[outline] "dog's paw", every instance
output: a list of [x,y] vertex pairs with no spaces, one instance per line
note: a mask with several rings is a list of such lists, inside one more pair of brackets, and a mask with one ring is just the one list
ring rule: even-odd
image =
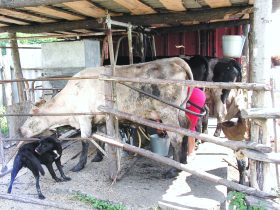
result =
[[38,195],[39,199],[45,199],[45,196],[41,194]]
[[72,179],[69,177],[63,177],[63,181],[70,181]]

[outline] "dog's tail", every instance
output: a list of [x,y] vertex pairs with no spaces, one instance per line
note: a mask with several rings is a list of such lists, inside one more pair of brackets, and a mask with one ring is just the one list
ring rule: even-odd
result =
[[45,174],[45,172],[40,162],[32,152],[28,151],[26,151],[26,152],[22,154],[23,158],[29,160],[33,166],[34,167],[37,169],[38,169],[38,170],[41,174],[42,175],[44,176]]
[[10,183],[8,189],[8,193],[11,193],[12,190],[12,186],[15,179],[19,171],[23,166],[23,165],[21,161],[21,157],[18,155],[17,154],[14,160],[13,167],[11,174],[11,178]]

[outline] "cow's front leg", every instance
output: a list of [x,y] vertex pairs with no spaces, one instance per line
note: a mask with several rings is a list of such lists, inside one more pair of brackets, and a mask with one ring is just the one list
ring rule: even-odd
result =
[[[71,171],[76,172],[82,170],[85,166],[87,162],[87,158],[89,143],[87,140],[83,140],[82,143],[82,150],[79,161],[77,165],[71,169]],[[79,120],[81,132],[81,136],[82,138],[86,138],[90,137],[92,132],[91,129],[91,119],[86,117],[81,117]]]

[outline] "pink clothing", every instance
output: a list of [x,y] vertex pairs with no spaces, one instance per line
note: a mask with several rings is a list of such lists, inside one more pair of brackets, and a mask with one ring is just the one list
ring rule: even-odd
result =
[[[204,105],[206,100],[206,96],[204,92],[200,89],[198,88],[194,88],[190,97],[189,100],[190,101],[198,106],[202,108]],[[186,116],[190,121],[190,130],[195,131],[195,128],[197,124],[199,117],[187,112],[186,111]],[[188,104],[187,105],[187,109],[197,113],[201,113],[201,111],[197,108],[192,105]]]

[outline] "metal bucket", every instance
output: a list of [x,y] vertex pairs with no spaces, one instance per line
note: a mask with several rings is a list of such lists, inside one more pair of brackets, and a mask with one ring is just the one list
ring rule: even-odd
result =
[[161,138],[157,135],[159,134],[154,134],[150,136],[151,146],[151,151],[158,154],[163,156],[167,156],[169,151],[170,142],[169,138],[165,137],[166,138]]
[[242,52],[246,37],[241,35],[224,35],[222,38],[223,55],[226,57],[239,58],[241,57]]

